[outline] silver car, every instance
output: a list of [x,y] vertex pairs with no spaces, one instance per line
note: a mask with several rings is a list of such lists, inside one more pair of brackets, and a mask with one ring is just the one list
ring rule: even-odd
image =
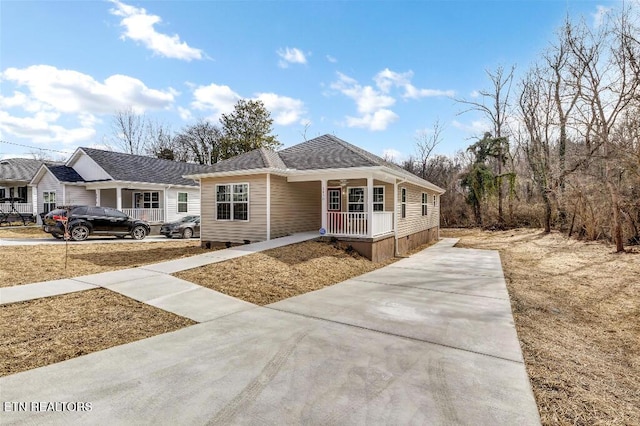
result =
[[186,216],[176,221],[163,224],[160,229],[160,234],[164,235],[168,238],[178,237],[187,239],[200,236],[200,216],[193,215],[191,216]]

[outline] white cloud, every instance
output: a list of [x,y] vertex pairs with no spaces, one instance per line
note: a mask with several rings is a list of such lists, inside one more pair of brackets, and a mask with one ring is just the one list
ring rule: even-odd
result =
[[468,124],[462,123],[454,119],[452,122],[453,127],[457,128],[467,133],[477,136],[483,135],[486,131],[487,132],[491,131],[491,125],[487,122],[483,120],[475,120]]
[[364,128],[373,131],[383,131],[400,117],[392,111],[387,109],[380,109],[373,113],[365,114],[359,117],[355,117],[347,116],[347,127],[353,127]]
[[186,108],[180,106],[178,108],[177,107],[180,118],[183,120],[186,121],[192,120],[193,116],[190,110]]
[[223,85],[218,85],[213,83],[206,86],[198,86],[193,92],[194,100],[191,104],[191,108],[202,111],[213,111],[212,120],[217,120],[222,114],[231,112],[237,101],[242,98],[241,96],[232,90],[229,86]]
[[481,95],[479,91],[475,90],[474,90],[470,93],[470,97],[473,98],[477,98],[481,96],[479,95]]
[[[202,111],[211,111],[213,114],[210,119],[218,120],[222,114],[228,113],[232,112],[237,101],[244,98],[234,91],[228,86],[223,85],[212,84],[198,87],[193,91],[194,100],[191,104],[191,108]],[[253,99],[258,99],[262,101],[271,114],[275,124],[282,125],[289,125],[300,121],[305,112],[304,103],[300,100],[272,93],[257,93]],[[185,112],[178,108],[182,116]]]
[[12,82],[20,87],[24,86],[30,91],[23,105],[30,105],[29,111],[49,109],[64,113],[73,113],[110,114],[119,109],[131,107],[140,112],[150,109],[164,109],[169,107],[174,101],[176,93],[173,89],[162,90],[150,89],[141,81],[135,78],[123,75],[113,75],[105,79],[103,83],[96,81],[92,76],[71,70],[62,70],[46,65],[35,65],[23,69],[9,68],[0,74],[2,80]]
[[65,144],[71,144],[88,140],[94,137],[96,132],[92,127],[88,127],[66,128],[55,123],[59,116],[58,114],[48,113],[37,113],[31,117],[19,117],[13,116],[5,111],[0,111],[0,137],[5,138],[4,133],[23,138],[27,138],[36,143],[59,142]]
[[591,14],[593,18],[593,24],[594,28],[598,28],[599,27],[603,24],[604,20],[607,15],[612,9],[613,8],[603,6],[599,4],[596,8],[596,12],[595,12]]
[[128,5],[117,0],[110,0],[116,6],[109,11],[113,15],[121,17],[120,25],[124,28],[123,39],[127,38],[141,43],[156,54],[165,57],[189,61],[203,58],[203,51],[199,49],[191,47],[185,42],[181,41],[177,34],[170,36],[156,31],[154,26],[162,22],[162,18],[156,15],[149,15],[145,9]]
[[336,58],[330,55],[326,55],[326,58],[328,62],[332,63],[336,63],[339,61]]
[[425,97],[451,97],[455,95],[454,90],[424,89],[418,89],[410,82],[414,74],[411,70],[400,74],[387,68],[375,75],[374,80],[378,88],[385,93],[389,93],[391,89],[395,87],[404,89],[402,96],[405,99],[417,99]]
[[275,94],[276,93],[260,93],[255,96],[256,98],[262,101],[266,107],[270,112],[275,124],[282,125],[289,125],[301,121],[301,117],[305,113],[304,104],[301,100]]
[[0,97],[0,105],[4,111],[0,118],[0,126],[3,133],[31,139],[35,142],[45,142],[52,141],[70,143],[88,139],[94,137],[96,125],[102,121],[96,116],[107,114],[111,115],[118,110],[131,107],[137,112],[143,112],[149,109],[168,109],[173,103],[178,92],[172,89],[160,90],[148,88],[143,82],[132,77],[121,75],[113,75],[101,82],[88,75],[72,70],[62,70],[46,65],[35,65],[24,69],[8,68],[0,76],[4,84],[13,83],[17,88],[10,97]]
[[296,48],[291,48],[287,47],[284,49],[280,49],[276,52],[281,58],[278,64],[282,68],[287,68],[291,64],[307,64],[307,59],[304,53],[300,49]]

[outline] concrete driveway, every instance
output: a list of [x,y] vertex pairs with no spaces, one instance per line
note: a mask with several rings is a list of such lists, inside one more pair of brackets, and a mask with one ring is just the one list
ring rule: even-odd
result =
[[[499,258],[497,252],[453,248],[449,239],[419,254],[353,280],[264,307],[237,302],[227,314],[195,326],[0,379],[0,399],[3,403],[2,424],[309,424],[316,425],[414,424],[533,425],[541,423],[525,370],[512,318]],[[91,411],[79,411],[80,404],[50,406],[76,409],[50,412],[10,411],[21,406],[6,402],[47,402],[90,402]]]

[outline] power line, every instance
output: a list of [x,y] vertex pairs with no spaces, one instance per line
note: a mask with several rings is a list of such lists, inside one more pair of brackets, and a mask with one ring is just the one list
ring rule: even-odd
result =
[[0,139],[0,143],[2,143],[21,147],[26,148],[43,151],[48,151],[67,155],[69,153],[57,150],[32,146],[1,140]]

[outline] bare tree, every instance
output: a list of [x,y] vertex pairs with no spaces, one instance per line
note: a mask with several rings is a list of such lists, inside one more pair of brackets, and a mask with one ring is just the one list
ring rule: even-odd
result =
[[430,157],[437,145],[442,142],[442,134],[443,128],[438,119],[436,120],[431,131],[424,130],[419,133],[416,138],[416,154],[417,158],[416,160],[419,164],[419,176],[424,179],[427,179],[427,167]]
[[139,155],[143,154],[146,146],[147,134],[147,121],[145,115],[136,113],[131,106],[129,108],[117,111],[113,117],[112,124],[112,133],[116,147],[122,151],[131,154]]
[[200,164],[210,165],[228,157],[229,153],[225,146],[221,129],[207,120],[201,120],[184,128],[180,133],[175,136],[175,143],[177,147],[188,155],[190,160]]
[[483,90],[479,92],[482,102],[459,99],[455,100],[470,107],[463,112],[475,111],[479,112],[489,119],[493,128],[492,135],[500,145],[496,145],[498,149],[495,157],[497,160],[496,182],[498,197],[498,221],[500,225],[504,225],[503,202],[504,195],[503,184],[503,178],[506,176],[503,173],[504,162],[508,155],[508,141],[507,122],[510,111],[510,102],[511,88],[515,66],[512,66],[509,70],[505,70],[501,65],[494,71],[486,71],[491,83],[491,90]]

